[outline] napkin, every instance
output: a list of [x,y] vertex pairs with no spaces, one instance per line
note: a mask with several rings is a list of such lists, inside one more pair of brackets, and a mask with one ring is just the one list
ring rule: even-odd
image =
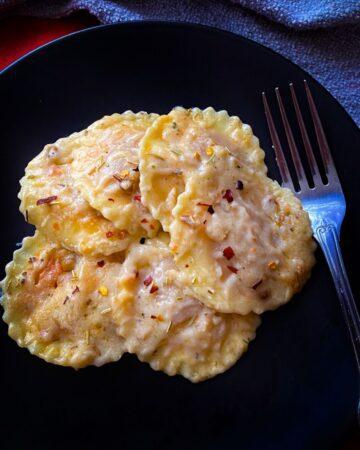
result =
[[104,23],[108,23],[152,19],[192,22],[213,26],[240,34],[269,47],[285,56],[307,71],[334,95],[333,96],[342,104],[358,125],[360,125],[360,0],[201,0],[182,0],[176,2],[169,0],[55,0],[51,2],[40,0],[0,0],[0,14],[7,15],[19,14],[46,17],[58,17],[70,14],[73,10],[87,10]]

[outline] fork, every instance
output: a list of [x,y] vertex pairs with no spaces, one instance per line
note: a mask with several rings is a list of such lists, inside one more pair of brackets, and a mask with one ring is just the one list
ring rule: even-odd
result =
[[[350,285],[342,257],[340,246],[340,232],[346,209],[346,202],[320,119],[309,87],[305,79],[304,81],[305,91],[315,131],[327,182],[323,182],[302,115],[293,84],[289,84],[291,96],[308,162],[313,186],[309,185],[282,99],[279,88],[274,89],[276,96],[295,172],[294,181],[297,181],[298,189],[293,183],[265,93],[262,93],[262,97],[267,121],[279,170],[282,180],[282,186],[291,190],[301,201],[309,215],[314,236],[321,248],[328,263],[354,350],[358,370],[360,371],[360,320],[355,301]],[[360,424],[360,402],[358,408],[358,420]]]

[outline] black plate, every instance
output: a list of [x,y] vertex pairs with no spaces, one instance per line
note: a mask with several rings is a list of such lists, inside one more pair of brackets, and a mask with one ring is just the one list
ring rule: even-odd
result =
[[[64,449],[75,443],[78,448],[97,449],[115,446],[122,449],[288,449],[336,449],[354,422],[358,391],[354,361],[335,292],[322,255],[318,254],[318,264],[302,293],[286,306],[275,312],[265,314],[257,338],[250,346],[249,351],[229,372],[196,386],[180,377],[171,378],[152,369],[128,354],[119,363],[79,371],[50,365],[19,348],[6,334],[6,326],[1,324],[2,394],[1,441],[5,448]],[[30,54],[3,72],[1,76],[1,141],[2,267],[10,260],[15,244],[32,231],[18,211],[18,182],[28,161],[40,151],[45,144],[82,128],[103,115],[128,109],[165,113],[174,105],[213,107],[227,110],[251,124],[266,152],[271,174],[276,175],[260,94],[263,89],[271,93],[276,86],[286,89],[290,80],[300,89],[303,77],[308,79],[318,105],[348,201],[348,212],[343,232],[343,247],[354,288],[359,287],[359,277],[354,277],[359,257],[357,233],[359,229],[359,132],[349,116],[327,91],[291,62],[255,43],[232,34],[200,26],[151,22],[121,24],[90,29],[59,40]]]

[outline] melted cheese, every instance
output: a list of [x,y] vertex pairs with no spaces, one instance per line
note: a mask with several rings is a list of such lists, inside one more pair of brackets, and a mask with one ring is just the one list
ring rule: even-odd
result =
[[56,143],[45,146],[44,150],[31,161],[26,168],[25,175],[21,180],[21,189],[19,195],[21,201],[20,210],[31,224],[51,239],[61,244],[68,249],[84,255],[107,255],[124,250],[128,245],[130,240],[128,234],[118,230],[114,225],[93,208],[89,204],[75,187],[71,164],[74,158],[74,154],[87,134],[86,130],[80,133],[76,133],[66,138],[59,139]]
[[122,114],[114,114],[96,122],[87,129],[87,133],[82,137],[80,145],[75,152],[72,164],[72,171],[75,184],[89,204],[114,224],[115,227],[135,237],[144,236],[154,236],[159,228],[159,224],[142,204],[139,186],[139,166],[138,149],[139,143],[147,129],[158,116],[154,114],[148,114],[144,112],[136,114],[129,111]]
[[132,353],[136,353],[140,360],[149,362],[152,368],[163,371],[170,375],[180,374],[193,382],[197,382],[214,376],[224,371],[234,364],[247,348],[249,341],[255,337],[255,331],[260,322],[259,317],[253,314],[242,316],[231,314],[222,314],[206,307],[198,301],[193,292],[182,283],[175,266],[165,238],[163,241],[153,239],[143,245],[137,244],[133,245],[123,266],[123,271],[119,283],[121,287],[120,294],[115,300],[113,307],[115,320],[118,324],[118,332],[126,341],[127,350]]
[[302,286],[308,277],[314,261],[313,255],[314,245],[308,216],[292,193],[267,178],[262,151],[248,126],[243,126],[238,118],[229,118],[225,112],[217,113],[211,108],[204,111],[175,108],[170,114],[160,117],[145,134],[140,151],[140,185],[145,203],[171,237],[170,246],[183,281],[193,289],[204,304],[221,312],[246,314],[252,311],[258,313],[275,308],[289,300]]
[[236,156],[240,161],[250,165],[262,173],[266,173],[266,167],[264,163],[264,152],[260,149],[258,140],[253,134],[249,126],[242,123],[238,117],[229,117],[226,111],[217,112],[212,108],[208,108],[202,111],[197,108],[189,110],[177,107],[168,114],[159,118],[147,132],[140,149],[140,186],[145,205],[149,208],[155,218],[160,221],[165,231],[168,231],[171,220],[171,211],[175,206],[179,195],[184,191],[188,179],[192,173],[199,171],[204,162],[211,160],[213,152],[213,146],[219,145],[227,147],[230,153]]
[[[120,256],[106,257],[101,261],[106,265],[100,267],[96,259],[83,257],[62,248],[57,244],[47,240],[43,235],[36,233],[34,237],[24,238],[23,247],[14,253],[14,259],[6,268],[6,277],[2,284],[3,293],[2,302],[4,309],[3,319],[9,326],[9,335],[22,347],[28,348],[30,352],[52,363],[79,368],[92,364],[97,366],[120,359],[125,349],[123,339],[116,334],[116,328],[112,318],[110,299],[116,289],[114,281],[114,271],[118,272],[121,261]],[[105,287],[107,291],[101,293],[100,287]]]
[[182,277],[194,290],[202,302],[218,311],[246,314],[252,311],[259,314],[270,309],[274,309],[289,300],[302,286],[309,276],[314,260],[313,253],[315,246],[307,213],[303,210],[300,203],[290,191],[282,188],[275,182],[242,164],[222,147],[215,147],[211,163],[206,162],[188,181],[185,190],[178,198],[176,206],[173,210],[170,228],[171,241],[170,245]]
[[[258,314],[283,304],[303,286],[314,262],[314,245],[308,216],[292,193],[267,177],[263,151],[248,125],[222,111],[176,108],[166,115],[127,112],[104,117],[83,131],[46,146],[42,152],[30,162],[21,181],[20,208],[27,220],[39,229],[33,237],[24,239],[22,248],[14,253],[14,260],[6,267],[6,279],[2,282],[4,319],[9,326],[9,334],[19,344],[49,362],[78,368],[118,360],[124,352],[134,353],[156,370],[161,370],[170,375],[181,374],[194,383],[212,377],[230,368],[246,350],[260,322]],[[168,233],[158,233],[161,226]]]

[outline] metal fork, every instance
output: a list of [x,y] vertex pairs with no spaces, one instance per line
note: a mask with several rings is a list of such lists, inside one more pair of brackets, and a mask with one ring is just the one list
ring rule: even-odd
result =
[[[302,202],[304,208],[309,214],[314,236],[323,251],[332,275],[343,313],[351,339],[359,372],[360,372],[360,320],[359,316],[342,257],[340,246],[340,230],[345,215],[346,205],[345,199],[327,141],[313,98],[306,80],[304,80],[306,94],[315,130],[322,161],[327,179],[325,184],[322,180],[302,115],[293,84],[289,85],[292,99],[308,162],[314,187],[309,185],[281,97],[279,88],[275,89],[278,104],[290,152],[294,166],[299,189],[295,189],[270,110],[266,96],[263,91],[262,95],[266,117],[282,181],[282,186],[291,189]],[[358,408],[358,419],[360,424],[360,402]]]

